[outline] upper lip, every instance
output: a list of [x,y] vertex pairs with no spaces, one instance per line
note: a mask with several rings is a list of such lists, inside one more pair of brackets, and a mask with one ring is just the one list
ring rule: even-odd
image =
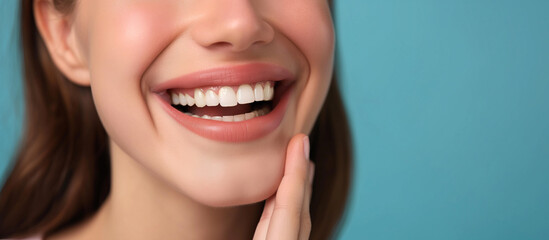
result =
[[204,70],[195,72],[171,79],[152,87],[152,92],[162,92],[171,89],[183,89],[196,88],[208,86],[234,86],[244,84],[250,84],[265,81],[273,81],[294,80],[295,76],[290,71],[283,67],[274,64],[262,63],[251,63],[241,65],[221,67]]

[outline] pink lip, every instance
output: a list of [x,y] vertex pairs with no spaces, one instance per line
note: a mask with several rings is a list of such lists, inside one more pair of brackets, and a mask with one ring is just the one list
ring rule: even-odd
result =
[[287,69],[273,64],[261,63],[253,63],[249,64],[216,68],[192,73],[163,82],[152,88],[152,91],[158,93],[168,89],[183,88],[195,88],[207,86],[231,86],[264,81],[271,81],[294,80],[294,75]]
[[[156,86],[153,90],[165,111],[184,127],[197,134],[206,138],[218,141],[231,142],[240,142],[251,141],[265,136],[276,129],[281,123],[287,108],[290,95],[295,77],[287,69],[269,64],[258,63],[229,67],[224,67],[192,73],[166,82]],[[185,114],[172,107],[166,90],[174,88],[193,88],[205,86],[232,86],[247,83],[261,82],[262,81],[284,81],[277,85],[273,102],[274,109],[269,114],[240,122],[225,122],[193,117]]]

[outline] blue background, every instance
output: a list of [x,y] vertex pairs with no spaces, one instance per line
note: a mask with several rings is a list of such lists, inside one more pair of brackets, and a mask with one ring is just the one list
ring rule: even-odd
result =
[[[353,129],[356,157],[354,186],[345,224],[340,231],[340,239],[549,239],[549,78],[549,1],[469,0],[336,0],[336,9],[341,82]],[[14,0],[0,2],[0,80],[2,84],[0,91],[0,159],[9,159],[20,135],[22,110],[20,74],[16,47],[18,43],[14,21]],[[9,162],[4,160],[0,162],[0,170],[4,172]]]

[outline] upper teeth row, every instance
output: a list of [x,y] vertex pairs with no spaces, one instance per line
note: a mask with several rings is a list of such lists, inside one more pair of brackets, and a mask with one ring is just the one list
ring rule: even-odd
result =
[[272,100],[274,93],[274,87],[268,82],[266,82],[263,87],[261,83],[256,83],[253,88],[251,85],[247,84],[240,85],[236,93],[235,92],[232,87],[224,86],[219,89],[219,94],[212,90],[213,89],[207,90],[204,94],[203,90],[198,88],[194,90],[194,98],[188,94],[172,92],[171,95],[172,105],[192,106],[195,105],[198,107],[221,105],[223,107],[228,107],[235,106],[238,104],[244,104],[251,103],[255,101],[265,101]]

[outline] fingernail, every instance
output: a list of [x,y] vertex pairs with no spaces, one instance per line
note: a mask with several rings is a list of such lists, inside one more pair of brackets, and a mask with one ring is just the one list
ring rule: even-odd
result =
[[310,148],[309,137],[307,136],[306,135],[303,139],[304,154],[305,158],[305,159],[309,159],[310,153]]

